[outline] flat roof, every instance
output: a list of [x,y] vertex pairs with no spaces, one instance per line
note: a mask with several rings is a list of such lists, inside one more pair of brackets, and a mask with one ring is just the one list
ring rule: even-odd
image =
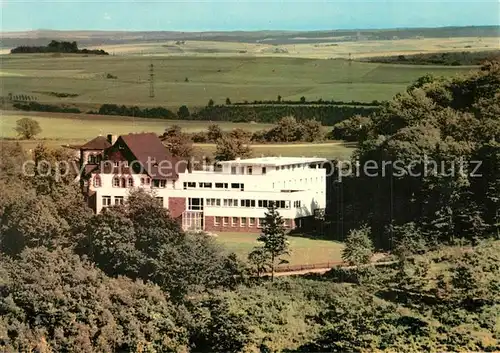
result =
[[292,165],[297,164],[305,164],[325,162],[328,160],[326,158],[308,157],[258,157],[260,158],[238,159],[227,161],[219,162],[220,164],[231,165],[249,165],[272,166]]

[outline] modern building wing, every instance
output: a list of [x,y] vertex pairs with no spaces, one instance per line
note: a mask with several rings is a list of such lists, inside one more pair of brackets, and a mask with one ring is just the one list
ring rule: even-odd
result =
[[123,204],[132,189],[141,188],[152,192],[162,206],[169,209],[171,216],[182,222],[183,228],[212,231],[229,231],[258,232],[268,206],[272,203],[276,205],[288,228],[300,227],[305,221],[326,206],[326,170],[322,167],[326,160],[322,158],[270,157],[243,159],[221,162],[214,166],[199,166],[195,171],[187,161],[173,157],[163,145],[157,135],[151,133],[123,135],[117,138],[108,136],[109,146],[99,151],[93,150],[81,149],[81,161],[87,174],[82,176],[83,186],[90,204],[97,213],[110,205]]

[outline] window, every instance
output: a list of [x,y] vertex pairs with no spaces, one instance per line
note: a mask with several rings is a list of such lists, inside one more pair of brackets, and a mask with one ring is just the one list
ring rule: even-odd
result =
[[276,166],[278,167],[275,167],[275,170],[278,171],[280,170],[280,167]]
[[238,222],[238,217],[232,217],[231,224],[232,227],[236,227]]
[[214,221],[214,225],[217,226],[219,226],[221,222],[221,217],[215,217]]
[[143,178],[140,179],[141,185],[144,185],[145,183],[145,179]]
[[[196,183],[194,182],[184,182],[183,184],[183,188],[185,189],[190,188],[196,188]],[[202,183],[200,183],[200,187],[202,187]]]
[[158,200],[159,205],[163,207],[164,203],[164,198],[162,197],[156,197],[157,202]]
[[284,209],[285,207],[286,202],[284,201],[280,201],[279,204],[279,208],[280,208]]
[[240,174],[244,174],[244,167],[241,167],[240,170]]
[[240,227],[246,227],[247,225],[247,218],[243,217],[241,218],[240,219]]
[[262,167],[262,174],[265,175],[267,171],[266,168],[267,167]]
[[211,199],[206,199],[206,205],[209,206],[220,206],[220,199],[210,198]]
[[204,182],[199,182],[199,187],[202,188],[212,188],[212,183]]
[[191,210],[203,210],[203,199],[199,198],[188,198],[188,209]]
[[148,176],[146,179],[146,184],[149,185],[150,183],[150,179]]
[[248,175],[252,175],[252,167],[250,166],[248,167],[247,168],[247,173]]
[[263,201],[262,200],[258,200],[258,207],[261,208],[263,207]]
[[128,187],[132,187],[134,186],[134,182],[132,177],[129,177],[128,180]]
[[265,222],[265,218],[260,218],[259,217],[257,226],[260,228],[262,228],[263,227]]
[[105,207],[111,206],[111,196],[102,196],[102,206]]
[[244,191],[245,189],[245,184],[235,183],[231,183],[231,189],[241,189],[239,190]]
[[153,182],[153,187],[160,188],[165,188],[166,186],[166,180],[162,180],[154,179]]
[[121,187],[125,188],[127,185],[127,180],[125,178],[121,178]]
[[228,184],[226,183],[215,183],[215,188],[227,188]]
[[116,196],[114,197],[115,205],[123,205],[124,203],[124,197],[122,196]]
[[119,167],[119,161],[114,161],[114,167]]
[[238,199],[233,199],[233,205],[234,207],[238,207]]
[[301,201],[294,201],[293,206],[295,208],[300,208],[301,206]]
[[240,201],[242,202],[240,203],[241,207],[255,207],[255,200],[251,200],[245,199]]
[[229,217],[223,217],[223,226],[227,226],[229,222]]
[[118,177],[114,177],[113,180],[113,187],[120,187],[120,179]]
[[231,167],[231,174],[237,174],[236,171],[236,167]]
[[101,187],[102,185],[101,179],[99,175],[96,175],[94,178],[94,187]]
[[251,217],[249,219],[249,227],[251,227],[255,226],[255,218]]

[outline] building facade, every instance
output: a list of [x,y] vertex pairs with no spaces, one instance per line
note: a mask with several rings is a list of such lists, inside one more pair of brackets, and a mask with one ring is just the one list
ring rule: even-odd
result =
[[108,146],[99,151],[93,148],[105,145],[102,137],[92,145],[89,141],[81,151],[80,161],[83,165],[82,185],[90,205],[98,213],[108,206],[123,204],[132,189],[140,188],[150,191],[162,206],[168,209],[171,215],[182,223],[184,229],[213,231],[258,232],[268,206],[274,202],[288,229],[300,227],[318,211],[324,210],[326,203],[326,171],[321,165],[327,160],[320,158],[269,157],[236,160],[221,162],[215,166],[204,166],[194,168],[186,161],[171,157],[156,134],[129,134],[116,138],[108,137]]

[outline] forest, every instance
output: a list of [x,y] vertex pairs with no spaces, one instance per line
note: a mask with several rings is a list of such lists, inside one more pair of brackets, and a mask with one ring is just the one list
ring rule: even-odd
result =
[[71,42],[61,41],[52,40],[48,45],[44,46],[19,46],[15,48],[11,49],[10,53],[13,54],[41,53],[61,53],[82,54],[105,55],[110,55],[103,50],[99,50],[79,49],[75,41]]
[[[353,266],[334,269],[323,275],[271,279],[256,275],[255,263],[243,261],[219,246],[210,235],[185,233],[152,196],[144,192],[133,192],[124,205],[112,207],[96,216],[86,207],[73,174],[62,175],[46,167],[69,158],[64,151],[40,145],[34,150],[33,168],[23,172],[23,164],[28,158],[20,144],[4,142],[0,151],[0,312],[0,347],[6,352],[291,352],[498,351],[500,347],[500,210],[500,64],[488,63],[475,73],[453,78],[423,77],[368,118],[357,131],[352,125],[349,133],[360,141],[353,160],[404,161],[417,170],[424,167],[424,155],[443,163],[444,172],[435,170],[417,177],[407,174],[373,177],[365,173],[344,177],[335,184],[335,201],[323,219],[318,219],[318,230],[328,237],[342,237],[346,245],[344,257]],[[481,161],[480,175],[450,172],[456,160]],[[380,266],[370,265],[366,260],[373,251],[384,251],[392,261]]]
[[491,51],[480,51],[476,52],[472,51],[452,52],[434,53],[428,53],[409,55],[404,55],[390,56],[369,58],[362,60],[365,61],[383,63],[418,65],[442,65],[451,66],[474,65],[481,65],[488,61],[498,60],[500,57],[500,50],[493,50]]

